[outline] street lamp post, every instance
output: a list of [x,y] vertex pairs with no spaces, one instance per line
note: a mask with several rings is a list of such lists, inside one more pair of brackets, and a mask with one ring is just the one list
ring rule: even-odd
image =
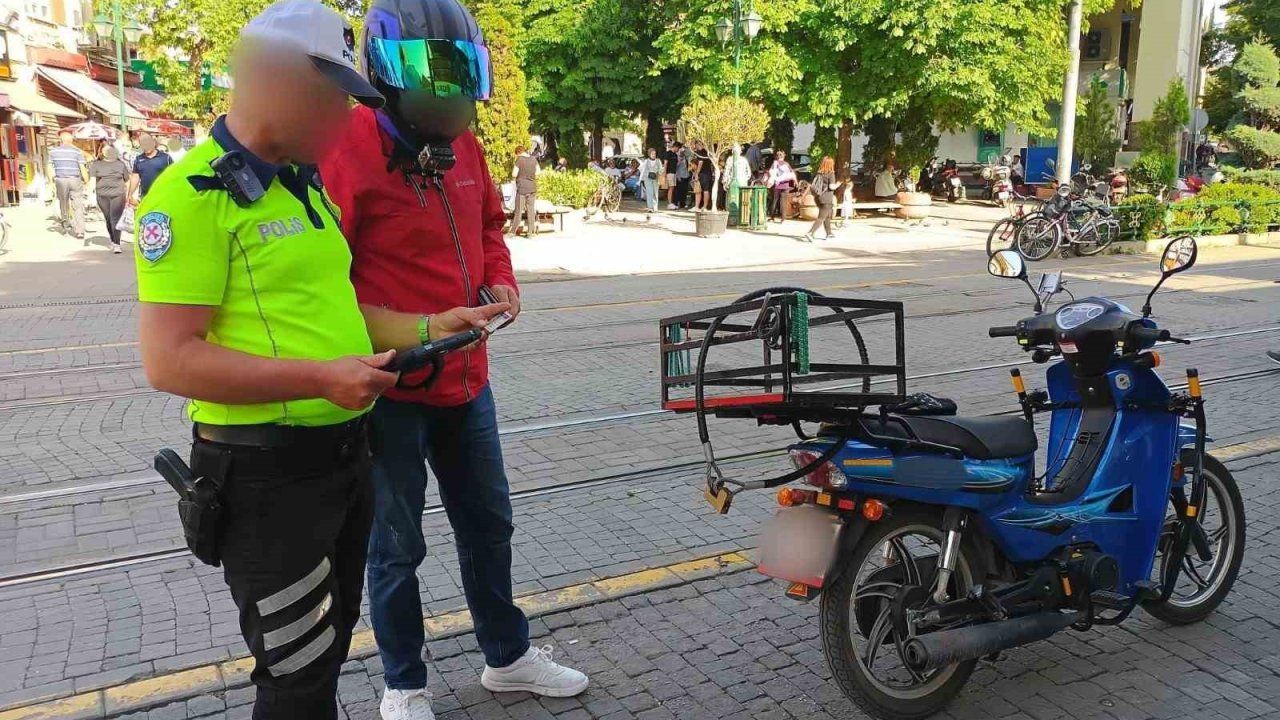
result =
[[[752,8],[744,16],[742,0],[734,0],[733,19],[723,18],[715,25],[716,35],[722,46],[727,44],[731,37],[734,43],[734,93],[736,99],[740,96],[740,70],[743,39],[750,43],[758,33],[762,24],[762,18]],[[737,179],[737,160],[741,150],[736,141],[731,152],[730,175],[726,207],[732,219],[739,204],[739,187]]]
[[124,74],[124,53],[123,49],[125,42],[136,43],[141,38],[142,28],[131,20],[127,25],[122,22],[120,0],[113,0],[111,18],[99,13],[93,20],[93,27],[98,37],[102,38],[110,34],[114,39],[117,68],[117,84],[119,103],[119,124],[122,132],[127,132],[127,125]]

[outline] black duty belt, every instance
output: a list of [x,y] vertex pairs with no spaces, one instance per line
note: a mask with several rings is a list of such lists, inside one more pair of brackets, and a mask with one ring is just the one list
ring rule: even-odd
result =
[[286,448],[304,446],[315,448],[323,445],[349,443],[359,438],[364,427],[364,418],[360,417],[341,424],[311,427],[270,424],[242,425],[216,425],[196,423],[194,427],[194,436],[198,439],[221,444],[259,448]]

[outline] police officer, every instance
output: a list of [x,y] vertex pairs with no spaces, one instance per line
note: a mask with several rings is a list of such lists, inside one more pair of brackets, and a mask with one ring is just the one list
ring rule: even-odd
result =
[[[370,82],[388,97],[384,109],[358,108],[334,152],[320,164],[328,188],[341,210],[344,229],[353,249],[352,279],[362,307],[422,313],[422,332],[434,339],[438,309],[479,303],[484,285],[518,314],[519,294],[503,232],[505,215],[480,144],[468,128],[476,116],[476,102],[487,99],[493,87],[488,52],[478,24],[459,0],[373,0],[364,22],[363,60]],[[526,691],[549,696],[573,696],[588,688],[587,675],[554,662],[551,649],[530,646],[528,621],[512,598],[512,510],[499,439],[494,398],[489,386],[485,345],[447,357],[439,380],[428,390],[394,389],[378,402],[369,420],[375,444],[374,473],[376,515],[369,556],[370,614],[385,673],[385,691],[380,708],[383,720],[429,720],[433,717],[422,655],[424,636],[417,568],[426,554],[421,519],[430,464],[454,534],[464,591],[485,663],[480,682],[490,691]]]
[[[382,369],[395,352],[372,355],[371,335],[349,279],[351,257],[335,210],[322,189],[312,165],[348,117],[348,96],[373,107],[384,100],[354,68],[354,36],[342,17],[313,0],[281,0],[245,26],[231,66],[236,85],[230,112],[212,125],[211,136],[158,178],[138,209],[137,248],[141,349],[148,380],[158,389],[188,398],[193,427],[192,474],[218,484],[222,510],[216,555],[237,606],[243,636],[256,661],[251,677],[257,687],[253,718],[336,719],[336,684],[359,613],[372,501],[363,413],[398,377]],[[442,335],[481,325],[507,305],[440,312],[433,326]],[[379,323],[391,324],[387,310]]]

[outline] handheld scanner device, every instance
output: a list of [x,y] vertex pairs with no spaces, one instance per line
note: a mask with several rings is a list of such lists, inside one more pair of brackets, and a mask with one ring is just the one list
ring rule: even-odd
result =
[[460,349],[479,341],[485,337],[485,331],[477,328],[473,328],[461,333],[427,343],[396,355],[386,368],[389,372],[411,373],[426,367],[442,357],[449,352]]

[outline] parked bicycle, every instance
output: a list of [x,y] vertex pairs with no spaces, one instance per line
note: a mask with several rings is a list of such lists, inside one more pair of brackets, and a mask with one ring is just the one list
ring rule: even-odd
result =
[[619,210],[622,196],[622,185],[611,181],[602,183],[593,194],[584,210],[586,218],[590,218],[597,212],[602,212],[606,220]]
[[1041,201],[1034,197],[1019,194],[1014,190],[1009,205],[1010,215],[996,222],[989,233],[987,240],[987,253],[989,257],[1001,249],[1016,249],[1015,243],[1023,224],[1027,218],[1040,211],[1042,205]]
[[1070,188],[1061,185],[1051,200],[1045,203],[1039,211],[1025,218],[1017,230],[1014,248],[1027,259],[1033,261],[1043,260],[1059,249],[1065,257],[1074,254],[1090,256],[1100,253],[1119,236],[1119,225],[1105,199],[1074,198]]

